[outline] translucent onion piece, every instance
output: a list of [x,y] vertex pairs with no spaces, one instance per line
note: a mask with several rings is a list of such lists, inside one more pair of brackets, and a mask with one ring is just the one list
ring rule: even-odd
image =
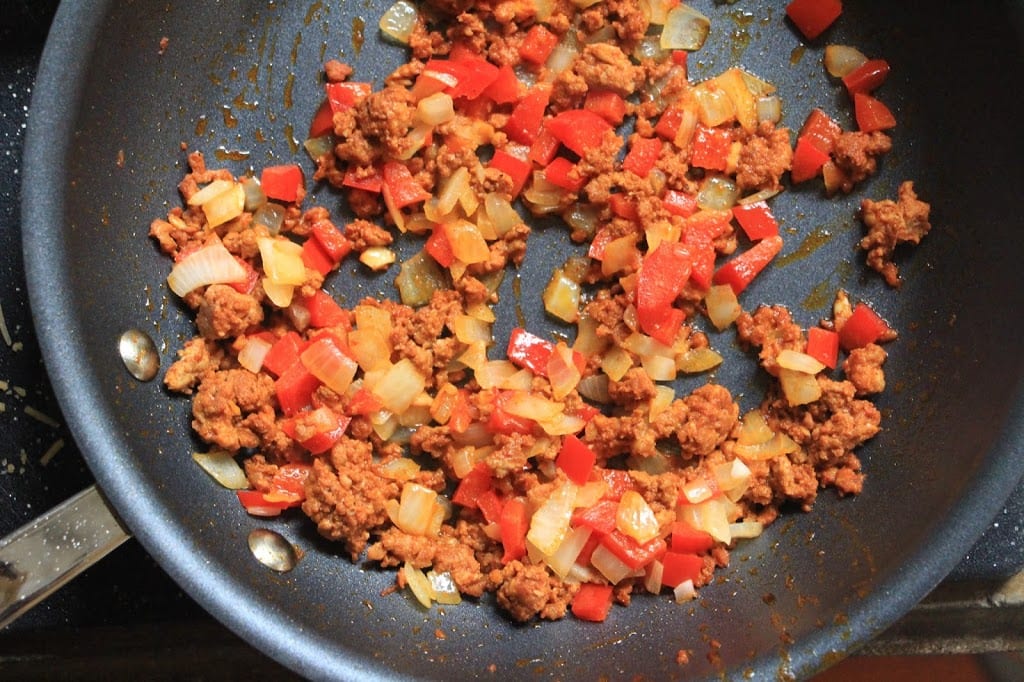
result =
[[334,138],[328,134],[319,137],[306,139],[303,143],[303,147],[312,160],[316,161],[323,156],[332,152],[335,142]]
[[762,413],[755,409],[745,414],[742,420],[742,427],[737,438],[737,442],[742,445],[754,445],[764,443],[770,440],[775,434],[769,426]]
[[407,44],[418,19],[418,11],[415,5],[406,0],[398,0],[383,14],[378,24],[381,31],[385,36],[401,44]]
[[240,183],[231,183],[230,187],[221,193],[206,201],[202,205],[202,209],[206,218],[208,227],[213,228],[233,220],[241,215],[244,211],[246,197],[244,189]]
[[569,573],[577,558],[591,536],[592,530],[584,526],[580,526],[568,533],[556,551],[544,560],[548,565],[560,578],[564,579]]
[[655,396],[651,399],[649,407],[649,420],[653,422],[663,413],[667,410],[675,399],[675,392],[673,388],[669,386],[659,385],[655,387]]
[[424,536],[428,534],[437,504],[437,492],[415,482],[407,482],[403,487],[397,517],[393,521],[402,531],[412,535]]
[[677,604],[682,604],[694,600],[697,594],[692,579],[687,579],[682,582],[673,589],[674,598]]
[[822,391],[815,375],[788,369],[780,368],[778,377],[784,394],[789,405],[794,406],[806,404],[816,401],[821,397]]
[[708,480],[703,476],[699,476],[684,484],[682,490],[683,494],[689,504],[698,504],[712,498],[715,492]]
[[475,224],[460,219],[443,223],[443,229],[456,259],[465,264],[472,264],[486,261],[490,255],[489,247]]
[[641,363],[644,370],[653,381],[671,381],[675,380],[677,373],[675,360],[673,358],[657,355],[649,355],[641,358]]
[[513,207],[509,201],[500,195],[495,193],[489,193],[484,198],[484,207],[487,214],[491,220],[498,237],[502,236],[515,227],[522,224],[523,220]]
[[742,76],[748,90],[756,97],[766,96],[775,93],[777,89],[775,85],[770,82],[760,78],[742,69],[737,69]]
[[678,49],[694,51],[701,48],[710,30],[710,20],[703,14],[683,3],[668,11],[662,32],[660,44],[663,49],[670,50]]
[[359,367],[366,371],[389,367],[391,352],[387,339],[377,329],[357,329],[349,332],[347,340],[349,347]]
[[382,465],[379,470],[381,475],[392,480],[403,482],[413,479],[420,472],[420,467],[414,460],[404,457],[400,457],[390,460]]
[[243,281],[247,272],[218,239],[190,254],[174,265],[167,279],[168,285],[175,294],[181,297],[199,287],[219,283],[229,283]]
[[475,371],[487,361],[487,342],[474,341],[468,344],[463,352],[457,356],[456,361],[466,367]]
[[435,291],[442,290],[448,288],[447,278],[444,271],[433,258],[421,251],[402,263],[399,273],[395,280],[395,284],[398,289],[403,304],[414,307],[426,305],[431,299]]
[[437,573],[431,569],[426,575],[430,583],[433,590],[435,599],[439,604],[452,605],[457,605],[461,603],[461,595],[452,577],[450,572]]
[[307,370],[332,390],[340,395],[344,394],[352,382],[358,367],[357,363],[333,344],[321,343],[312,343],[299,356],[300,361]]
[[554,9],[554,0],[533,0],[532,4],[535,9],[537,22],[545,22],[550,18]]
[[262,225],[267,228],[270,235],[278,235],[285,216],[285,211],[284,207],[273,202],[266,202],[256,210],[253,216],[253,223],[257,225]]
[[652,594],[660,594],[663,585],[662,581],[663,575],[663,564],[658,560],[654,560],[647,568],[644,584],[645,589]]
[[612,584],[617,584],[627,577],[632,573],[632,569],[622,561],[603,545],[599,545],[593,552],[591,556],[591,563],[596,570],[602,575]]
[[309,310],[303,302],[299,301],[294,301],[285,309],[285,314],[295,330],[301,333],[308,329],[310,323],[311,315]]
[[435,596],[433,588],[429,580],[422,571],[412,566],[409,562],[405,562],[402,569],[407,584],[417,601],[426,608],[431,608]]
[[271,343],[261,338],[251,337],[246,339],[245,345],[241,349],[238,354],[238,362],[244,368],[254,373],[258,373],[262,367],[263,362],[271,347]]
[[738,500],[747,490],[751,475],[750,469],[739,458],[715,466],[712,471],[718,486],[732,501]]
[[706,82],[695,87],[693,91],[698,103],[697,112],[701,123],[708,127],[715,127],[729,122],[735,119],[736,112],[734,103],[726,91],[720,88],[713,82]]
[[359,256],[359,261],[374,271],[381,271],[385,270],[396,261],[396,253],[387,247],[379,246],[366,248]]
[[678,356],[676,362],[676,368],[685,373],[697,373],[707,371],[720,365],[723,361],[722,355],[707,347],[703,347],[690,350]]
[[756,203],[769,200],[777,195],[782,191],[781,188],[775,189],[771,188],[767,188],[741,198],[736,203],[742,205]]
[[306,279],[305,266],[302,260],[302,246],[283,238],[277,238],[259,237],[257,241],[262,261],[262,266],[268,280],[276,284],[297,286],[302,284]]
[[618,347],[614,347],[607,352],[602,359],[601,364],[601,369],[612,381],[619,381],[633,365],[633,360],[628,351]]
[[694,528],[709,533],[716,540],[727,544],[731,542],[731,534],[729,530],[729,522],[726,512],[726,508],[719,498],[715,498],[696,504],[681,504],[677,515],[680,521],[684,521]]
[[734,539],[749,539],[759,537],[763,531],[763,523],[756,521],[747,521],[729,524],[730,532]]
[[594,481],[589,481],[578,488],[576,499],[574,504],[576,508],[586,508],[598,503],[608,492],[608,484],[602,480],[596,480]]
[[466,315],[457,315],[451,321],[451,329],[455,336],[460,342],[468,344],[479,342],[486,344],[492,343],[492,334],[490,325],[482,320]]
[[265,293],[272,304],[279,308],[287,308],[292,301],[295,285],[278,284],[266,278],[261,279],[261,285]]
[[560,413],[551,418],[537,421],[545,433],[552,436],[561,436],[578,433],[584,429],[586,422],[579,416],[564,413]]
[[753,132],[757,125],[756,104],[755,97],[747,85],[747,81],[742,71],[736,67],[732,67],[721,74],[714,79],[715,83],[724,91],[732,102],[736,118],[744,130],[748,132]]
[[477,456],[478,449],[471,446],[465,446],[456,450],[451,459],[453,472],[457,478],[462,479],[474,468],[479,459]]
[[758,122],[768,121],[776,124],[781,120],[782,114],[782,105],[781,100],[778,96],[772,95],[758,97],[756,101],[756,115]]
[[231,189],[236,183],[230,180],[224,179],[215,179],[191,196],[186,203],[190,206],[201,206],[210,201],[219,195]]
[[649,19],[649,23],[656,25],[665,25],[670,10],[677,4],[671,0],[640,0],[640,4],[641,12],[645,14]]
[[825,365],[811,356],[801,352],[794,351],[790,349],[783,349],[777,356],[776,361],[779,366],[786,369],[813,375],[825,369]]
[[602,404],[606,404],[610,402],[610,397],[608,389],[609,379],[607,375],[599,374],[595,374],[581,379],[577,387],[577,389],[582,396],[587,399]]
[[475,377],[478,384],[482,389],[486,390],[494,388],[503,387],[505,381],[519,371],[517,367],[507,360],[496,360],[484,363],[481,367],[476,370]]
[[519,370],[502,381],[500,387],[501,389],[527,391],[532,390],[534,375],[530,370],[524,368]]
[[246,177],[241,182],[245,197],[244,206],[245,211],[252,212],[256,210],[267,201],[267,197],[263,192],[259,182],[255,177]]
[[[658,62],[662,62],[668,58],[670,51],[662,46],[662,40],[660,36],[656,35],[649,35],[637,42],[631,55],[638,61],[652,60]],[[660,88],[651,88],[651,96],[656,99],[660,94]]]
[[570,67],[580,52],[575,29],[569,29],[564,36],[551,53],[545,65],[547,69],[546,80],[552,80],[563,71]]
[[609,346],[610,341],[606,338],[597,335],[597,331],[600,325],[596,320],[583,314],[579,319],[577,323],[577,335],[572,348],[586,356],[593,356],[601,354]]
[[436,196],[436,209],[439,215],[433,219],[440,222],[443,217],[451,213],[459,202],[460,196],[470,188],[470,174],[467,167],[459,167],[449,176],[443,180],[439,191]]
[[847,75],[867,62],[867,57],[854,47],[843,45],[826,45],[824,52],[824,60],[825,68],[832,77],[841,78]]
[[584,9],[596,4],[603,0],[572,0],[573,4],[579,8]]
[[736,444],[733,451],[738,456],[748,461],[760,461],[772,459],[798,450],[799,446],[785,434],[777,433],[768,441],[761,443],[749,445]]
[[622,341],[622,347],[642,357],[649,357],[653,356],[667,358],[669,359],[674,358],[674,352],[672,348],[663,344],[651,337],[638,332],[635,332]]
[[532,516],[526,539],[546,556],[552,556],[561,544],[566,536],[574,507],[577,488],[573,483],[567,482],[553,491],[550,495]]
[[563,407],[561,403],[555,402],[529,392],[520,391],[512,394],[510,398],[505,402],[504,411],[512,415],[539,421],[551,419],[562,413]]
[[729,284],[713,285],[705,296],[705,302],[709,318],[714,326],[721,331],[725,329],[737,319],[742,312],[741,308],[735,293]]
[[403,358],[388,369],[373,387],[373,393],[379,398],[386,409],[394,413],[403,413],[424,389],[426,382],[425,378],[408,358]]
[[624,493],[619,502],[616,515],[616,528],[623,533],[633,538],[640,544],[644,544],[652,540],[659,535],[659,523],[652,508],[638,492],[630,490]]
[[581,374],[575,363],[572,350],[563,342],[559,341],[556,345],[548,360],[546,369],[548,378],[551,384],[552,396],[557,400],[562,400],[576,388],[581,378]]
[[200,467],[223,487],[234,490],[240,490],[249,488],[249,482],[242,467],[237,463],[231,454],[225,451],[212,451],[207,453],[193,452],[191,457]]
[[545,311],[557,318],[570,323],[574,322],[578,319],[581,290],[580,284],[570,279],[561,267],[553,271],[552,276],[542,295]]
[[421,121],[433,126],[448,122],[454,118],[454,104],[451,96],[443,92],[438,92],[421,99],[417,104],[417,113]]

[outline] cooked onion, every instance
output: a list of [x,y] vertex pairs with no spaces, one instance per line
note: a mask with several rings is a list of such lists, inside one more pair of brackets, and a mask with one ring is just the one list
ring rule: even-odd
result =
[[718,366],[724,361],[720,354],[708,347],[701,348],[691,349],[685,353],[679,355],[676,359],[676,368],[685,373],[697,373],[706,371],[714,368]]
[[438,92],[421,99],[417,104],[417,112],[421,121],[430,125],[435,126],[449,121],[453,119],[455,115],[454,108],[454,103],[451,96],[443,92]]
[[215,179],[188,198],[187,204],[190,206],[201,206],[221,194],[229,190],[235,184],[233,181],[225,179]]
[[243,281],[247,272],[219,240],[215,240],[193,252],[177,263],[172,269],[167,279],[168,285],[175,294],[182,297],[199,287],[219,283],[229,283]]
[[843,45],[826,45],[824,52],[824,62],[826,70],[834,77],[841,78],[847,75],[867,62],[867,57],[854,47]]
[[644,583],[645,589],[652,594],[659,594],[662,588],[663,566],[661,560],[654,560],[647,568]]
[[575,28],[570,28],[552,51],[545,65],[547,72],[546,79],[553,81],[556,76],[571,66],[579,54],[580,51]]
[[784,368],[780,368],[778,377],[784,394],[789,405],[794,406],[806,404],[816,401],[821,397],[822,391],[815,375]]
[[756,521],[747,521],[734,523],[729,525],[730,533],[734,539],[749,539],[759,537],[763,531],[763,523]]
[[313,342],[298,357],[307,370],[332,390],[340,395],[344,394],[352,382],[358,367],[356,362],[335,345],[321,342]]
[[587,399],[602,404],[606,404],[610,402],[610,398],[608,388],[609,379],[607,375],[601,374],[594,374],[581,379],[577,387],[577,389],[582,396]]
[[272,345],[264,339],[256,337],[249,337],[238,353],[238,361],[241,366],[251,372],[258,373],[262,367],[263,362]]
[[692,579],[688,579],[683,581],[673,589],[673,592],[676,603],[681,604],[695,599],[697,594]]
[[244,212],[246,197],[245,191],[240,183],[231,183],[227,189],[201,204],[209,228],[214,228],[238,217]]
[[743,312],[735,293],[729,284],[712,285],[705,296],[705,302],[709,318],[714,326],[721,331],[734,322]]
[[431,608],[435,595],[433,588],[429,580],[422,571],[413,567],[408,561],[403,564],[402,570],[406,583],[418,602],[426,608]]
[[545,558],[545,562],[559,577],[565,579],[592,533],[591,529],[584,526],[580,526],[568,533],[555,552],[549,556]]
[[193,460],[208,474],[221,485],[226,488],[236,490],[241,490],[249,487],[249,482],[244,471],[229,452],[223,451],[211,451],[206,453],[192,452]]
[[638,492],[629,489],[622,496],[619,502],[616,515],[616,528],[621,532],[631,537],[641,544],[645,544],[659,535],[659,523],[652,508]]
[[548,360],[546,370],[552,389],[552,396],[557,400],[562,400],[576,388],[581,378],[581,374],[575,363],[572,350],[563,342],[559,341],[556,345]]
[[782,114],[782,107],[781,100],[778,96],[772,95],[758,97],[756,101],[756,115],[758,122],[768,121],[776,124],[781,120]]
[[661,35],[660,43],[662,48],[668,50],[680,49],[694,51],[701,48],[710,30],[710,20],[703,14],[683,3],[668,11]]
[[755,409],[745,414],[742,420],[742,427],[737,438],[737,442],[741,445],[754,445],[764,443],[770,440],[776,434],[771,429],[761,412]]
[[423,391],[426,384],[426,379],[408,358],[403,358],[386,370],[372,388],[373,393],[378,397],[386,409],[395,413],[403,413]]
[[396,261],[396,253],[387,247],[379,246],[366,248],[359,256],[359,261],[374,271],[380,271],[385,270]]
[[404,532],[413,535],[424,536],[429,534],[435,512],[438,494],[434,491],[420,484],[412,482],[406,482],[402,489],[401,496],[396,515],[392,517],[392,521]]
[[302,247],[287,239],[262,237],[257,239],[257,243],[261,256],[263,269],[268,279],[275,284],[296,286],[303,284],[306,278],[305,268],[302,258]]
[[570,482],[566,482],[552,492],[532,516],[526,539],[546,556],[552,556],[563,541],[567,533],[573,510],[578,486]]
[[395,284],[398,289],[403,304],[415,307],[426,305],[431,299],[435,291],[442,290],[448,288],[447,278],[444,271],[435,260],[422,250],[402,263],[399,273],[395,280]]
[[267,201],[267,197],[263,192],[259,182],[255,177],[246,177],[241,182],[245,197],[244,204],[244,210],[250,212],[255,211]]
[[599,545],[593,552],[591,556],[591,564],[613,585],[617,584],[627,577],[633,572],[631,568],[623,562],[613,553],[603,545]]
[[379,22],[379,28],[385,36],[401,44],[407,44],[416,24],[418,17],[418,11],[415,5],[407,0],[398,0],[383,14]]
[[716,540],[728,544],[731,540],[728,519],[725,506],[720,498],[713,498],[697,504],[686,504],[680,505],[677,516],[695,529],[707,532]]
[[430,582],[434,595],[435,600],[440,604],[451,605],[457,605],[461,603],[461,595],[450,572],[446,571],[442,573],[438,573],[432,570],[427,572],[426,576]]
[[578,319],[581,290],[580,284],[570,279],[562,268],[558,268],[553,271],[552,276],[542,295],[545,311],[557,318],[570,323],[574,322]]
[[811,356],[804,353],[795,351],[788,349],[783,349],[777,356],[776,361],[779,366],[786,369],[813,375],[825,369],[825,365]]
[[628,351],[618,347],[614,347],[605,354],[601,362],[601,367],[611,380],[615,381],[619,381],[633,365],[633,360]]
[[266,278],[262,278],[261,282],[261,286],[271,303],[279,308],[286,308],[292,301],[295,285],[281,284],[276,283]]
[[775,458],[798,450],[799,446],[788,436],[782,433],[775,433],[771,439],[761,443],[746,445],[737,443],[733,448],[736,455],[748,461],[761,461]]
[[259,225],[263,225],[271,235],[278,235],[285,216],[285,211],[284,207],[273,202],[266,202],[257,209],[253,215],[253,223]]

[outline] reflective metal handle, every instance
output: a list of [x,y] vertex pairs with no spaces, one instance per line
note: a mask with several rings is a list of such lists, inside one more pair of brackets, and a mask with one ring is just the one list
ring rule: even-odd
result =
[[0,628],[7,625],[128,539],[130,535],[113,513],[95,486],[91,486],[35,520],[23,526],[0,541]]

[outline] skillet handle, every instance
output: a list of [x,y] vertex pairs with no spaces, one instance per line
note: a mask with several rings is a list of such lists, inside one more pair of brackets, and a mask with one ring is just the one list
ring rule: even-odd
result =
[[95,486],[91,486],[0,540],[0,629],[7,625],[128,539],[130,535],[113,513]]

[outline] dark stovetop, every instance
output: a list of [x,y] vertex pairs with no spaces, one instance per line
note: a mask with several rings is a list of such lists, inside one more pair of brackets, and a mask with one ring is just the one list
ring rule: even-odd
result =
[[[0,634],[0,670],[33,676],[89,677],[119,669],[124,673],[167,678],[184,671],[225,669],[251,677],[280,679],[284,671],[252,651],[217,624],[164,573],[137,543],[130,541]],[[21,153],[33,81],[55,2],[51,0],[21,3],[5,2],[0,22],[0,190],[0,307],[13,344],[0,340],[0,533],[5,535],[94,481],[64,424],[49,384],[32,327],[21,254],[20,197]],[[1024,555],[1024,487],[1019,488],[987,533],[952,574],[948,583],[999,582],[1020,570]],[[35,652],[47,652],[54,642],[61,642],[60,669],[20,667]],[[40,461],[59,440],[63,445],[48,462]],[[36,418],[33,407],[55,423]]]

